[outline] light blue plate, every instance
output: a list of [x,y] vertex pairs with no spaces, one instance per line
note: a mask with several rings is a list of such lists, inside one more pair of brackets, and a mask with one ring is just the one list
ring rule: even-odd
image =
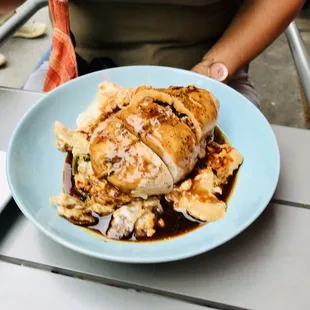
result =
[[[262,212],[268,204],[275,190],[279,176],[280,163],[278,146],[272,129],[260,111],[241,95],[227,86],[210,79],[188,71],[163,67],[138,66],[111,69],[84,76],[68,83],[51,92],[38,102],[26,115],[15,130],[9,146],[7,166],[7,176],[11,191],[17,204],[24,214],[45,234],[66,247],[87,255],[112,261],[138,263],[149,263],[173,261],[193,256],[210,250],[224,243],[234,237],[250,225]],[[167,87],[171,85],[185,85],[194,84],[198,87],[209,89],[219,100],[221,105],[218,123],[233,144],[244,155],[244,162],[239,172],[237,183],[229,203],[227,213],[223,220],[204,226],[188,234],[165,241],[141,243],[130,243],[107,240],[71,224],[58,216],[55,208],[49,204],[49,197],[60,193],[62,189],[62,176],[65,154],[56,149],[53,128],[54,122],[58,120],[75,129],[76,118],[96,96],[98,84],[105,80],[111,81],[125,87],[134,87],[142,84],[157,87]]]

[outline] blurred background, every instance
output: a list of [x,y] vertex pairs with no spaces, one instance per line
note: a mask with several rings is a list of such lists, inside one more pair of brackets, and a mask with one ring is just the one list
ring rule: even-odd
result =
[[[309,109],[302,99],[302,94],[294,64],[285,36],[286,35],[282,35],[261,55],[251,64],[250,75],[260,97],[262,110],[270,123],[302,128],[310,128],[310,114]],[[6,56],[7,60],[6,66],[0,68],[0,86],[20,88],[51,43],[51,35],[52,31],[47,8],[44,8],[31,19],[46,23],[48,27],[47,35],[36,39],[11,38],[5,45],[0,48],[0,52]],[[310,49],[310,9],[307,1],[306,6],[297,19],[297,23],[307,48]]]

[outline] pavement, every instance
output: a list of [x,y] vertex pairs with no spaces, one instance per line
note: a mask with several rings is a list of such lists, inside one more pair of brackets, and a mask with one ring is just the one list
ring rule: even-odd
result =
[[[250,69],[250,76],[259,95],[261,102],[262,111],[270,123],[301,128],[310,128],[310,122],[306,120],[305,108],[303,103],[297,75],[294,64],[285,36],[282,35],[264,52],[256,59],[252,63]],[[49,28],[48,33],[45,37],[29,40],[18,38],[12,38],[0,49],[0,53],[5,54],[8,61],[6,68],[0,69],[0,86],[20,88],[51,43],[51,35],[52,31],[47,10],[46,8],[38,12],[32,19],[47,23]],[[297,22],[302,32],[303,38],[308,49],[310,50],[310,10],[300,15]]]

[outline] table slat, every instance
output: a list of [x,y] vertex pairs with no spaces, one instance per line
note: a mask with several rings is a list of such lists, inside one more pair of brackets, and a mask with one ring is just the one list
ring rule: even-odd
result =
[[0,214],[2,211],[6,206],[11,197],[11,195],[10,190],[8,185],[5,171],[6,153],[1,151],[0,152]]
[[273,129],[276,135],[280,150],[281,160],[281,171],[280,180],[274,198],[277,199],[292,202],[303,204],[310,205],[310,192],[309,188],[310,180],[309,182],[310,174],[310,131],[308,130],[292,128],[280,126],[273,126]]
[[186,310],[195,310],[212,309],[208,308],[145,293],[141,293],[131,290],[125,290],[79,279],[72,278],[26,267],[0,262],[0,291],[1,309],[10,310],[22,309],[27,310],[42,309],[46,310],[65,309],[83,310],[87,309],[98,310],[106,309],[121,310],[135,309],[136,310],[156,310],[160,309],[167,310],[173,309]]
[[34,92],[27,92],[18,90],[4,89],[0,88],[0,145],[0,151],[7,151],[8,146],[10,138],[16,126],[22,117],[29,108],[34,105],[37,101],[43,97],[43,94]]
[[[190,259],[173,263],[152,265],[131,265],[108,262],[84,256],[67,249],[57,244],[38,231],[34,225],[23,217],[19,217],[15,224],[0,243],[0,255],[16,258],[58,268],[71,273],[79,273],[90,277],[99,278],[104,281],[111,280],[130,286],[135,285],[164,292],[197,298],[222,304],[252,309],[310,309],[309,291],[310,283],[310,270],[309,266],[310,256],[309,238],[310,232],[310,210],[280,205],[271,204],[257,221],[243,233],[228,243],[206,254]],[[9,220],[4,218],[2,222]]]

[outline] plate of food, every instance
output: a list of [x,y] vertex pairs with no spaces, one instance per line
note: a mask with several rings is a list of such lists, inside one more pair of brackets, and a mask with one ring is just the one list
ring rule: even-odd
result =
[[150,66],[132,66],[109,69],[83,76],[61,86],[49,93],[28,111],[17,127],[11,139],[7,159],[7,177],[11,192],[21,211],[43,232],[54,240],[71,249],[90,256],[119,262],[140,263],[155,263],[179,260],[206,252],[228,241],[245,229],[261,214],[268,204],[277,186],[280,168],[279,150],[273,131],[262,113],[244,97],[226,85],[192,72],[173,68]]

